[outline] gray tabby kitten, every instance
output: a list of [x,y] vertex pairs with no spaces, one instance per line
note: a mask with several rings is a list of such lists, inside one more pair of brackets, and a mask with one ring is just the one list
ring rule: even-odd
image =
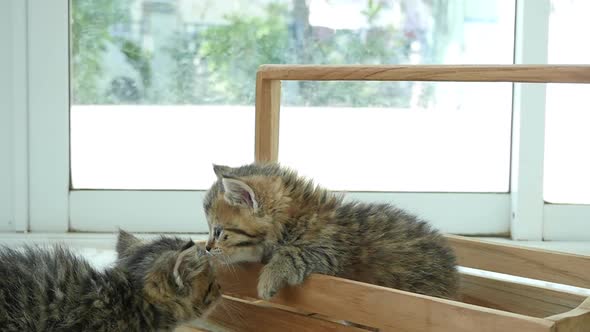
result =
[[0,331],[144,331],[171,330],[179,324],[193,320],[207,313],[220,297],[220,292],[207,256],[193,242],[174,237],[163,237],[145,244],[127,232],[120,231],[117,246],[118,258],[115,266],[99,272],[87,262],[62,246],[56,246],[49,250],[30,246],[20,250],[5,248],[0,249]]
[[456,295],[458,280],[454,253],[440,233],[433,229],[424,221],[389,204],[373,204],[343,201],[343,197],[313,184],[310,180],[300,177],[293,171],[274,164],[251,164],[240,167],[214,166],[214,170],[218,178],[207,194],[204,202],[210,233],[206,248],[211,253],[225,256],[223,260],[231,263],[246,262],[262,262],[266,264],[259,275],[258,293],[261,298],[268,299],[284,286],[301,284],[310,273],[321,273],[438,297],[451,298]]

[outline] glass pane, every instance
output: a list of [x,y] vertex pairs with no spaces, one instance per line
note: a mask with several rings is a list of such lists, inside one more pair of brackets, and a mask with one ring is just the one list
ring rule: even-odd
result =
[[[296,167],[300,171],[332,189],[362,191],[488,192],[507,192],[510,160],[511,84],[455,83],[428,84],[423,86],[428,104],[423,106],[411,104],[412,92],[403,92],[406,84],[392,83],[380,83],[380,91],[375,91],[374,102],[367,107],[341,106],[337,103],[309,107],[283,106],[281,111],[279,160],[285,164]],[[363,82],[349,83],[351,88],[344,105],[354,104],[355,99],[370,98],[362,93],[369,90]],[[322,94],[328,87],[319,86],[316,94]],[[390,94],[386,91],[403,91]]]
[[[332,189],[341,190],[370,191],[489,192],[507,192],[509,187],[511,114],[511,84],[452,83],[316,82],[284,82],[280,129],[280,160]],[[514,1],[394,1],[376,11],[375,18],[367,16],[366,2],[321,2],[327,12],[339,12],[343,15],[317,16],[315,32],[322,35],[323,45],[336,45],[328,52],[321,49],[316,52],[328,55],[330,62],[355,63],[444,63],[448,64],[513,63]]]
[[[211,163],[241,164],[252,161],[254,138],[254,83],[257,66],[266,63],[353,63],[378,64],[455,63],[512,63],[515,1],[413,0],[338,0],[250,0],[214,1],[192,0],[165,1],[161,0],[71,0],[72,26],[71,58],[72,78],[71,138],[72,176],[74,188],[151,189],[204,189],[213,181]],[[281,161],[297,168],[334,188],[362,190],[507,191],[510,148],[510,88],[506,85],[390,83],[294,82],[285,85],[283,102],[287,105],[281,116]],[[325,148],[331,151],[349,150],[350,144],[371,145],[363,162],[383,171],[388,180],[378,182],[359,175],[369,169],[337,159],[323,160],[295,140],[318,141],[321,132],[340,138]],[[357,130],[356,142],[342,140],[352,130],[351,123],[367,123],[364,131]],[[301,124],[319,126],[300,138]],[[342,170],[331,179],[325,176],[327,166]],[[483,106],[477,102],[484,98],[491,102]]]
[[[544,190],[544,197],[546,201],[553,203],[567,203],[590,204],[590,155],[587,150],[590,143],[590,102],[587,97],[590,93],[590,85],[551,84],[547,86],[546,107],[545,167]],[[590,22],[587,18],[587,14],[590,10],[590,1],[582,0],[551,0],[552,7],[549,24],[549,49],[548,57],[549,63],[570,64],[588,64],[590,57],[590,45],[579,38],[580,32],[590,31]]]

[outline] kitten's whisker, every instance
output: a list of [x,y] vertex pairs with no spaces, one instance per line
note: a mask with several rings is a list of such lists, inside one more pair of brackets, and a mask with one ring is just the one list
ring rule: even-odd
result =
[[229,262],[229,257],[226,255],[224,255],[222,256],[228,269],[235,279],[238,279],[238,277],[237,273],[235,269],[235,266]]
[[227,259],[225,255],[222,254],[217,256],[219,258],[220,262],[223,266],[229,266],[228,260]]
[[231,313],[232,310],[231,309],[229,303],[230,300],[224,299],[225,300],[221,303],[225,312],[226,312],[229,317],[231,321],[235,322],[235,318],[234,317]]
[[223,298],[222,299],[217,306],[217,308],[222,309],[225,314],[225,316],[230,316],[226,307],[226,304],[227,300]]
[[235,312],[238,317],[241,321],[241,324],[244,325],[245,325],[246,321],[244,317],[244,313],[240,307],[236,305],[235,308]]
[[[235,302],[234,304],[232,300],[226,299],[227,300],[223,302],[229,312],[233,311],[234,314],[238,317],[240,321],[238,323],[245,325],[245,320],[243,314],[240,307]],[[235,320],[234,316],[232,314],[232,320],[236,321]]]
[[235,274],[235,269],[233,265],[233,264],[230,263],[230,259],[229,256],[225,255],[222,255],[223,261],[224,259],[225,264],[228,268],[230,270]]

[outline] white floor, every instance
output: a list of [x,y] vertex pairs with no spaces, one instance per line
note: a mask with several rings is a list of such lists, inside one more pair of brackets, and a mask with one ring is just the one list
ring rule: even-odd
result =
[[[29,243],[40,244],[45,244],[64,243],[74,248],[97,249],[114,249],[116,241],[116,234],[102,233],[70,233],[64,234],[54,233],[0,233],[0,245],[17,246]],[[590,241],[514,241],[506,238],[490,237],[480,237],[480,239],[497,242],[521,246],[530,247],[590,256]],[[207,234],[169,234],[185,237],[189,237],[196,241],[203,241],[207,239]],[[136,234],[140,237],[147,238],[153,238],[160,235],[154,234]]]

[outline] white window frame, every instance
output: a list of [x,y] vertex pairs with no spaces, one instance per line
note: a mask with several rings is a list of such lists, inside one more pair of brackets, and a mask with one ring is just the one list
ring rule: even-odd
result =
[[[208,232],[201,205],[204,191],[71,190],[70,185],[69,140],[69,33],[68,0],[9,0],[0,2],[0,10],[11,10],[16,17],[12,33],[12,76],[0,78],[0,88],[8,79],[12,88],[12,176],[13,182],[12,217],[6,230],[40,232],[109,232],[121,227],[138,232]],[[348,193],[348,197],[366,200],[391,202],[415,212],[446,232],[462,234],[509,234],[517,240],[590,240],[590,228],[586,224],[590,217],[590,205],[547,204],[543,200],[543,170],[545,85],[518,84],[514,86],[511,179],[511,192],[505,193]],[[550,0],[517,0],[515,47],[515,63],[532,64],[547,62],[547,36]]]
[[27,19],[28,15],[26,2],[13,0],[0,3],[0,19],[7,25],[0,32],[0,43],[7,46],[0,53],[0,130],[3,134],[0,146],[0,159],[4,160],[0,166],[0,183],[6,183],[4,189],[10,197],[0,197],[0,231],[26,231],[29,223],[29,206],[28,181],[29,177],[28,162],[28,115],[27,108],[28,104],[27,95]]
[[28,176],[29,186],[29,214],[28,227],[29,231],[67,232],[69,228],[68,222],[69,168],[69,110],[69,77],[69,25],[68,2],[64,0],[57,1],[29,0],[27,4],[27,41],[28,97],[28,152],[29,172]]

